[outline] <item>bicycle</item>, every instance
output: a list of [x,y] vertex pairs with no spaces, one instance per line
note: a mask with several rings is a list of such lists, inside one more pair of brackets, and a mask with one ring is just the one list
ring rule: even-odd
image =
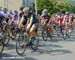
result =
[[50,26],[44,26],[46,25],[42,26],[42,32],[41,30],[42,34],[41,32],[43,40],[46,41],[47,41],[48,36],[52,41],[52,33],[53,35],[52,27]]
[[[17,29],[15,25],[11,24],[12,25],[9,25],[5,23],[2,24],[3,28],[3,32],[2,30],[3,34],[3,37],[4,45],[8,45],[8,44],[11,39],[15,40],[14,39],[16,35],[16,29]],[[14,37],[14,38],[11,37],[10,33],[15,36]],[[7,30],[11,29],[11,32],[7,32],[9,31]]]
[[27,48],[28,47],[29,47],[33,50],[35,50],[33,51],[37,50],[38,46],[39,41],[38,43],[39,40],[38,39],[36,40],[35,38],[31,38],[27,37],[27,32],[25,31],[25,27],[21,28],[21,30],[18,34],[17,32],[16,40],[17,38],[16,45],[16,50],[17,54],[22,55],[23,55]]

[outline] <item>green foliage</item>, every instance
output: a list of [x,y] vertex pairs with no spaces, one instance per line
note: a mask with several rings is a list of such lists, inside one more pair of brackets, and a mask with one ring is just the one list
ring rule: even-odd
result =
[[45,8],[49,10],[47,11],[51,14],[53,13],[60,12],[58,11],[65,13],[63,12],[68,11],[75,10],[75,7],[74,9],[75,5],[74,7],[72,7],[70,1],[68,0],[59,1],[57,0],[37,0],[38,2],[38,13],[41,13],[44,8],[45,10]]

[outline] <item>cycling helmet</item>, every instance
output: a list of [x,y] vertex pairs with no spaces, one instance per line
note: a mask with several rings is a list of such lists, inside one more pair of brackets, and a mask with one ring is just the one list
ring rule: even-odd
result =
[[47,12],[47,9],[42,10],[45,12]]
[[70,12],[65,12],[66,15],[70,14],[68,13]]
[[3,12],[4,9],[9,10],[5,7],[3,7],[2,10]]
[[30,11],[29,7],[25,7],[23,10],[23,12]]
[[21,5],[20,10],[23,10],[24,7],[22,6]]

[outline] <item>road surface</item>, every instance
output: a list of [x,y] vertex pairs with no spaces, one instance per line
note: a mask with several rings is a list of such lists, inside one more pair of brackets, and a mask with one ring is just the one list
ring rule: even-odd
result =
[[3,52],[0,56],[0,60],[2,59],[3,60],[75,60],[75,31],[71,33],[71,37],[66,39],[67,40],[64,40],[60,37],[55,34],[54,33],[53,41],[47,40],[49,41],[43,41],[41,36],[40,39],[38,50],[34,51],[32,49],[28,48],[24,54],[23,56],[19,56],[16,52],[16,48],[15,50],[16,45],[16,41],[10,40],[9,45],[8,47],[5,47]]

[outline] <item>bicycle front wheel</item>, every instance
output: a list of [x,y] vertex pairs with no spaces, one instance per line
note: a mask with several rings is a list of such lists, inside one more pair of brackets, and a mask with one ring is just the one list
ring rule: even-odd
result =
[[0,55],[2,53],[4,49],[4,45],[0,36]]
[[26,38],[23,36],[19,34],[19,36],[17,36],[16,46],[16,50],[17,54],[22,55],[23,55],[27,47],[27,45]]
[[7,45],[9,43],[10,37],[8,32],[4,32],[3,35],[3,41],[4,45]]
[[46,31],[42,31],[42,37],[44,41],[47,41],[47,32]]

